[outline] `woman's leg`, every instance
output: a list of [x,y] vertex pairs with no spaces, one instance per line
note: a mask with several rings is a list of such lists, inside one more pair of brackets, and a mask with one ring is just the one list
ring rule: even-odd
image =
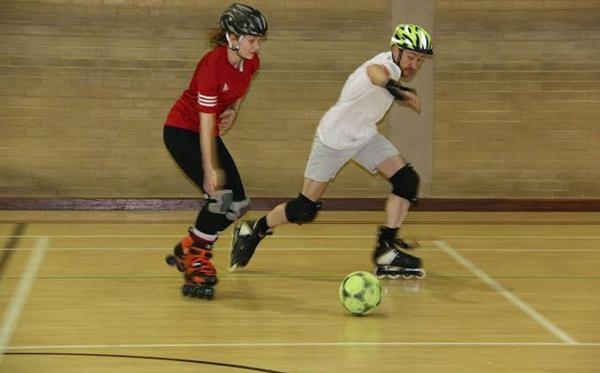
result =
[[[179,242],[175,246],[173,253],[166,258],[168,264],[176,266],[179,271],[184,273],[185,283],[182,288],[183,295],[201,298],[212,298],[214,292],[212,288],[217,284],[216,271],[210,260],[212,256],[212,245],[217,238],[216,231],[202,224],[208,219],[200,217],[207,212],[205,206],[199,213],[195,226],[189,229],[188,234]],[[165,126],[163,133],[164,143],[177,164],[196,186],[202,191],[203,179],[202,158],[200,150],[199,137],[197,133],[168,126]]]

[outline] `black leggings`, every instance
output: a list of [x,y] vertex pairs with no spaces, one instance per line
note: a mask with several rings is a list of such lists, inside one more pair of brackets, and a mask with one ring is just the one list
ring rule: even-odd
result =
[[[199,133],[166,125],[164,126],[163,137],[165,145],[173,158],[183,171],[200,190],[203,190],[203,180],[204,176],[202,164],[202,155],[200,147],[200,142]],[[224,171],[226,179],[224,189],[230,189],[233,193],[233,201],[241,201],[247,199],[240,175],[234,160],[220,137],[216,137],[217,155],[220,166]],[[223,215],[209,212],[206,205],[201,210],[198,215],[195,226],[197,229],[204,233],[213,235],[226,229],[232,222]]]

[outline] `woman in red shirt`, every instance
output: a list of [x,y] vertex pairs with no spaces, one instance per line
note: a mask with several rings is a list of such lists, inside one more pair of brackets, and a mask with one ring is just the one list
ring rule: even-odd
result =
[[235,3],[224,11],[220,19],[220,26],[209,38],[214,48],[203,56],[196,68],[188,87],[174,105],[168,115],[164,128],[164,142],[169,152],[182,170],[208,196],[207,202],[199,212],[194,226],[189,228],[189,234],[175,246],[173,255],[167,256],[167,263],[175,266],[184,274],[185,282],[182,288],[183,295],[211,299],[214,293],[213,286],[217,284],[216,270],[210,261],[212,246],[219,234],[246,212],[250,201],[246,196],[241,178],[234,161],[221,137],[229,131],[237,115],[241,102],[260,63],[258,55],[260,44],[268,29],[265,17],[259,10],[246,5]]

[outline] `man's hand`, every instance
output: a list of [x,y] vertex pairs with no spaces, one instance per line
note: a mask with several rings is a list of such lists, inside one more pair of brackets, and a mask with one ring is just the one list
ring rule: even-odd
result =
[[413,88],[403,86],[397,81],[390,79],[386,84],[385,88],[397,99],[401,101],[402,105],[412,109],[413,110],[419,114],[421,110],[421,103],[416,90]]
[[401,103],[402,105],[407,107],[415,111],[415,112],[420,114],[421,110],[421,102],[419,97],[416,93],[405,91],[403,95],[405,96],[405,98]]

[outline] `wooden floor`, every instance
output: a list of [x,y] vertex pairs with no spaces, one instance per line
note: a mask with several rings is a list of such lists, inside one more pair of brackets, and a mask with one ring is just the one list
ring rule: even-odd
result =
[[226,230],[216,247],[215,262],[221,278],[214,301],[187,299],[180,295],[181,276],[162,259],[196,216],[193,212],[33,212],[1,211],[0,216],[0,240],[3,249],[0,261],[1,372],[97,372],[332,373],[453,372],[462,373],[567,372],[590,373],[600,371],[600,213],[452,213],[412,212],[402,234],[421,245],[414,253],[422,257],[429,275],[423,280],[383,280],[386,295],[376,314],[358,318],[345,313],[337,299],[337,285],[348,272],[370,269],[370,256],[381,213],[323,212],[315,224],[281,227],[275,235],[266,239],[248,269],[231,274],[226,271],[231,233]]

